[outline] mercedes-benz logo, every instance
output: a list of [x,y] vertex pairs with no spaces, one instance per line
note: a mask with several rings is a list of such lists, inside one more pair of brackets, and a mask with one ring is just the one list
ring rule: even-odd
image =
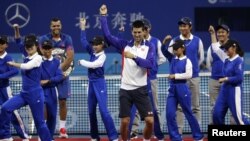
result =
[[17,23],[19,26],[21,28],[27,25],[30,19],[30,12],[27,6],[21,3],[13,3],[15,4],[11,4],[6,10],[5,13],[6,21],[8,24],[8,25],[12,27],[13,25],[13,24]]

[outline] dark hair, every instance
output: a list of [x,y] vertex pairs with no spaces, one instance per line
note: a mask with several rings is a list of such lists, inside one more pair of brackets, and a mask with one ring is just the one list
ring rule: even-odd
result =
[[244,52],[241,48],[240,46],[236,46],[236,52],[239,56],[243,57],[244,56]]
[[244,52],[241,47],[239,43],[240,42],[238,42],[235,40],[230,39],[223,45],[225,49],[226,50],[227,50],[232,47],[235,48],[236,53],[240,56],[243,57],[244,56]]
[[31,47],[35,45],[37,49],[38,54],[41,55],[42,55],[41,51],[39,47],[38,39],[36,35],[32,33],[31,33],[27,35],[26,35],[24,39],[24,44],[26,49],[27,48]]
[[184,41],[179,39],[180,40],[175,40],[174,43],[169,47],[173,47],[173,50],[178,50],[179,48],[183,48],[184,50],[183,49],[183,54],[186,55],[186,51],[185,42]]
[[141,29],[145,30],[145,26],[142,20],[137,20],[132,23],[132,28],[143,28]]
[[32,33],[31,33],[27,35],[26,35],[24,39],[24,45],[29,47],[34,45],[37,46],[38,46],[38,39],[36,35]]
[[61,21],[59,18],[55,17],[51,19],[51,23],[54,22]]

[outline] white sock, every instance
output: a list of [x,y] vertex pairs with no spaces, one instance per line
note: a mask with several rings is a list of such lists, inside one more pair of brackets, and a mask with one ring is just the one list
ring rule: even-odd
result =
[[59,125],[60,130],[61,128],[65,128],[66,122],[65,120],[60,120]]
[[143,139],[143,141],[150,141],[150,139]]

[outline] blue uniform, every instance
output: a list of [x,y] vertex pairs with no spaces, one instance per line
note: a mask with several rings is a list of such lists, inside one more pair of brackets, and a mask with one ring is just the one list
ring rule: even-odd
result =
[[[41,43],[46,40],[51,40],[52,42],[53,48],[54,46],[53,52],[53,56],[61,61],[61,63],[63,62],[66,56],[66,52],[67,50],[71,50],[75,49],[73,47],[72,39],[69,35],[62,33],[60,35],[60,40],[58,41],[53,40],[53,37],[51,33],[44,35],[39,38],[39,43]],[[70,81],[68,75],[64,80],[59,83],[58,83],[57,87],[59,95],[59,99],[67,99],[71,94],[70,85]]]
[[[6,52],[1,56],[0,57],[0,105],[3,105],[4,101],[5,102],[12,97],[12,94],[11,89],[9,86],[9,79],[14,76],[18,74],[18,69],[17,69],[8,65],[7,64],[8,61],[13,61],[12,57],[7,54],[7,52]],[[20,137],[24,139],[28,138],[28,136],[25,130],[25,127],[23,123],[22,119],[17,111],[14,111],[11,117],[11,121],[17,133]]]
[[176,119],[176,116],[177,104],[180,104],[184,114],[187,119],[192,131],[193,138],[196,140],[200,140],[203,138],[203,134],[201,132],[198,122],[194,116],[191,109],[191,93],[186,83],[188,78],[189,80],[192,76],[192,64],[191,62],[186,56],[179,58],[177,56],[173,56],[167,49],[165,46],[162,46],[162,51],[165,56],[168,60],[170,64],[170,74],[174,74],[175,75],[175,79],[171,79],[170,81],[170,85],[169,92],[166,102],[167,103],[166,108],[166,113],[167,125],[170,137],[171,140],[176,141],[182,141],[182,138],[178,130]]
[[106,83],[104,77],[104,64],[106,57],[104,51],[103,51],[99,53],[94,53],[92,47],[91,47],[86,39],[86,35],[85,31],[81,31],[81,40],[83,47],[88,50],[87,51],[90,55],[90,61],[80,60],[80,64],[88,68],[89,87],[88,88],[88,105],[90,124],[90,130],[91,138],[99,140],[100,139],[98,131],[96,112],[96,108],[97,104],[98,104],[102,119],[108,135],[109,139],[112,140],[118,139],[118,134],[115,127],[113,120],[107,108],[107,92]]
[[192,67],[193,71],[192,78],[198,77],[199,75],[200,68],[199,66],[202,61],[203,61],[204,57],[203,50],[203,46],[200,38],[196,36],[192,35],[191,34],[192,38],[192,39],[185,40],[181,38],[183,38],[182,36],[178,36],[174,38],[174,42],[176,40],[184,40],[185,44],[186,48],[186,55],[190,60],[192,62],[193,68]]
[[225,116],[227,112],[228,108],[229,108],[231,112],[235,122],[239,125],[242,125],[249,124],[249,121],[243,116],[242,111],[242,101],[241,103],[242,95],[242,84],[244,76],[243,60],[244,59],[237,54],[232,58],[228,58],[224,51],[219,48],[221,44],[217,43],[212,43],[212,49],[219,57],[224,63],[223,72],[225,77],[229,78],[228,79],[227,81],[223,83],[218,97],[217,98],[214,109],[213,114],[213,120],[214,124],[219,125],[225,124]]
[[48,82],[47,84],[42,86],[44,92],[45,100],[45,106],[47,113],[47,125],[50,131],[51,138],[53,139],[53,137],[55,130],[56,125],[57,109],[57,93],[56,86],[59,82],[63,80],[63,73],[60,67],[60,61],[57,59],[52,57],[48,59],[47,58],[43,58],[43,62],[41,66],[42,68],[42,73],[41,80],[49,80],[49,84]]
[[22,107],[26,105],[29,105],[32,113],[38,134],[40,137],[42,141],[51,141],[49,131],[46,124],[44,120],[44,94],[42,88],[40,84],[41,76],[41,68],[40,66],[42,61],[42,57],[36,53],[33,55],[25,58],[23,63],[21,65],[22,85],[22,89],[19,95],[17,95],[5,102],[2,106],[0,117],[0,138],[9,138],[11,137],[9,125],[11,117],[13,111]]
[[224,83],[223,84],[216,102],[214,109],[213,116],[213,120],[214,124],[225,124],[225,116],[227,112],[228,108],[229,108],[236,123],[240,125],[250,124],[249,123],[243,115],[241,109],[242,105],[241,101],[242,95],[242,85],[244,68],[243,67],[243,59],[237,55],[236,56],[230,59],[226,59],[224,63],[224,73],[225,77],[228,77],[228,81]]

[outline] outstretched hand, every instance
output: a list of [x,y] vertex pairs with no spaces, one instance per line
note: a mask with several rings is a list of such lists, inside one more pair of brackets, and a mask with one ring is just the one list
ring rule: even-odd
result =
[[21,65],[18,63],[13,62],[15,61],[10,61],[6,63],[10,66],[11,66],[15,67],[20,68]]
[[107,7],[104,3],[100,8],[99,11],[100,11],[100,15],[106,16],[107,14],[107,10],[108,12]]

